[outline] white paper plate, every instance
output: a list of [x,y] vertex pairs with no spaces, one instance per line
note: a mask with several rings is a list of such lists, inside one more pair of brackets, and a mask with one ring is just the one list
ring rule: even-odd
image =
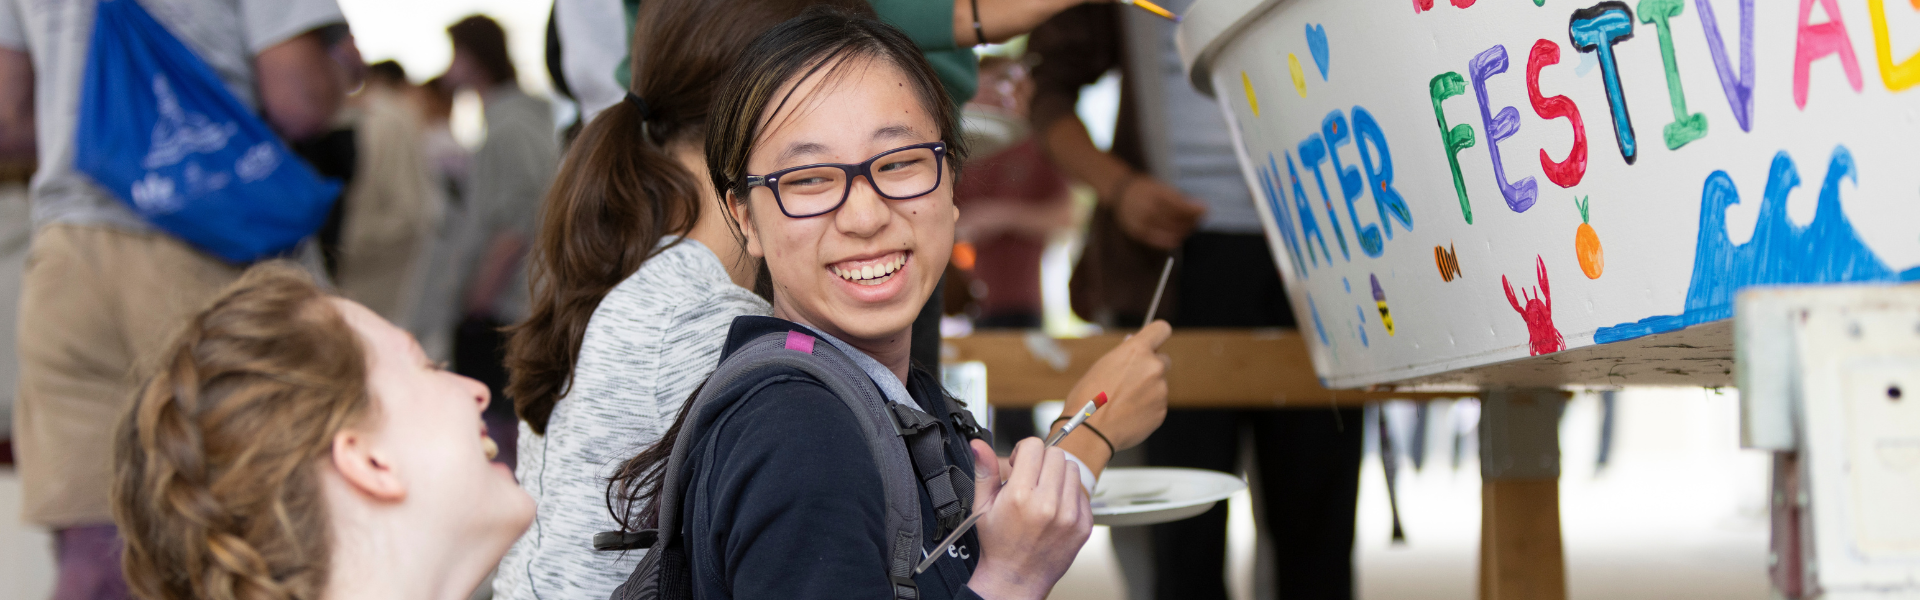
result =
[[1113,526],[1147,525],[1181,520],[1204,513],[1216,503],[1245,488],[1245,481],[1226,473],[1200,469],[1149,467],[1108,468],[1102,475],[1091,500],[1095,524]]

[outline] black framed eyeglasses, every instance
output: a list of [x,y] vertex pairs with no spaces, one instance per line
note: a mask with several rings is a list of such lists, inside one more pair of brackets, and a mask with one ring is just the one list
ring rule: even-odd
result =
[[745,179],[745,190],[761,186],[769,188],[784,215],[795,219],[813,217],[837,210],[850,195],[853,179],[865,176],[881,197],[893,200],[906,200],[923,196],[937,189],[942,182],[947,145],[942,141],[900,147],[876,155],[859,164],[823,163],[787,168],[765,175],[748,175]]

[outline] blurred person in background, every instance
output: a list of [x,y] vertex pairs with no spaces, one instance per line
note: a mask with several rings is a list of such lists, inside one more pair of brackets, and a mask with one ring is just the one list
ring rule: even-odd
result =
[[626,73],[633,13],[627,10],[638,6],[618,0],[555,0],[549,18],[546,43],[546,66],[556,92],[572,100],[575,106],[575,120],[569,127],[569,140],[576,136],[592,116],[621,100],[629,82],[624,76],[616,78],[615,73]]
[[[1016,58],[991,56],[981,59],[979,91],[964,109],[968,132],[985,157],[970,161],[967,177],[958,181],[955,200],[960,212],[957,226],[959,239],[970,244],[976,253],[971,275],[977,284],[971,294],[978,308],[974,318],[975,329],[1038,329],[1043,327],[1040,260],[1051,236],[1072,226],[1074,217],[1072,200],[1066,177],[1048,160],[1025,126],[1032,86],[1028,67]],[[1035,434],[1030,409],[995,409],[994,427],[997,450],[1010,451],[1012,443]]]
[[455,265],[463,274],[460,296],[462,314],[453,341],[453,367],[457,372],[488,384],[495,402],[488,410],[487,421],[495,438],[504,444],[500,460],[509,465],[515,464],[513,448],[517,430],[512,405],[505,392],[507,373],[503,365],[506,338],[501,328],[524,320],[529,313],[529,289],[524,260],[539,222],[541,202],[553,178],[560,155],[549,103],[522,92],[509,54],[505,32],[495,20],[477,14],[447,27],[453,46],[453,61],[444,77],[446,86],[478,93],[483,106],[487,134],[474,156],[461,208],[461,222],[452,243],[463,258]]
[[451,362],[454,335],[463,308],[459,289],[463,275],[455,242],[465,236],[464,190],[471,172],[472,152],[456,139],[450,126],[455,93],[441,75],[411,88],[410,97],[420,116],[420,141],[433,182],[445,200],[435,228],[429,233],[418,284],[418,293],[412,298],[406,321],[398,322],[416,336],[429,356],[436,361]]
[[445,191],[450,202],[460,202],[464,197],[464,189],[471,171],[472,152],[460,143],[452,133],[451,122],[455,95],[443,76],[437,76],[412,89],[412,95],[420,112],[423,143],[439,184]]
[[[315,235],[323,268],[329,278],[337,278],[342,251],[341,242],[348,204],[344,199],[353,187],[360,166],[357,124],[360,111],[349,101],[333,114],[322,133],[291,141],[290,148],[322,176],[336,180],[342,184],[339,200],[333,203],[327,219]],[[334,70],[339,88],[350,93],[361,87],[367,70],[347,23],[337,23],[320,28],[316,31],[328,54],[339,68]]]
[[[0,95],[0,167],[5,169],[6,181],[22,183],[21,175],[30,175],[35,156],[34,108],[32,94],[15,92]],[[0,87],[10,90],[32,90],[34,70],[31,57],[16,40],[24,39],[17,8],[7,4],[0,12],[0,35],[6,36],[0,40],[9,40],[13,45],[0,46]]]
[[[0,93],[0,465],[12,465],[11,426],[18,368],[14,341],[21,280],[32,229],[28,205],[27,185],[33,171],[35,149],[32,99],[29,94]],[[0,45],[0,89],[31,89],[33,72],[30,57],[24,51]],[[17,29],[17,18],[11,5],[0,5],[0,32]]]
[[391,59],[369,66],[363,87],[354,96],[357,176],[344,194],[344,214],[335,282],[342,295],[362,304],[394,323],[408,323],[420,292],[424,258],[446,202],[422,140],[420,109],[415,103],[404,69]]
[[6,41],[11,45],[0,45],[0,87],[10,91],[0,94],[0,182],[26,184],[36,158],[35,115],[33,101],[34,67],[31,56],[22,45],[14,41],[24,39],[18,10],[10,4],[0,6],[0,41]]
[[[1200,95],[1190,85],[1174,45],[1175,24],[1142,11],[1111,5],[1076,7],[1035,29],[1027,50],[1039,55],[1031,121],[1047,155],[1072,176],[1093,186],[1100,194],[1089,237],[1071,284],[1076,313],[1111,327],[1139,324],[1169,254],[1180,257],[1160,308],[1176,327],[1294,327],[1294,316],[1233,149],[1231,132],[1215,101]],[[1349,599],[1353,597],[1353,538],[1363,431],[1361,410],[1169,410],[1164,425],[1145,444],[1148,465],[1236,472],[1243,430],[1253,435],[1256,523],[1271,536],[1275,552],[1255,568],[1274,572],[1278,596],[1293,599]],[[1153,569],[1127,569],[1135,597],[1171,598],[1226,599],[1226,507],[1223,503],[1195,518],[1151,527]],[[1111,153],[1097,149],[1074,110],[1081,89],[1115,68],[1122,72],[1121,106]],[[1161,5],[1184,14],[1193,0],[1166,0]]]
[[[27,179],[33,176],[33,95],[0,93],[0,465],[13,465],[13,388],[19,376],[19,363],[13,351],[13,315],[19,311],[19,279],[27,264],[27,245],[33,236],[33,219],[27,215]],[[0,45],[0,88],[33,88],[33,62],[26,52]],[[20,29],[12,6],[0,6],[0,33]]]
[[13,464],[12,435],[12,421],[18,374],[16,343],[17,316],[23,275],[32,231],[26,186],[31,167],[0,164],[0,466],[9,466]]
[[[57,576],[55,598],[126,598],[127,590],[120,566],[121,542],[109,510],[110,454],[115,420],[134,393],[136,366],[147,364],[182,320],[239,275],[241,270],[153,228],[118,199],[73,168],[75,132],[95,3],[0,0],[0,52],[30,57],[32,78],[0,84],[0,108],[32,104],[38,165],[29,194],[34,232],[18,315],[19,381],[14,430],[25,521],[54,530]],[[239,102],[256,109],[285,140],[298,141],[324,134],[345,97],[343,78],[324,29],[345,22],[334,0],[144,0],[155,18],[212,68]],[[18,136],[17,108],[5,113],[7,138]]]

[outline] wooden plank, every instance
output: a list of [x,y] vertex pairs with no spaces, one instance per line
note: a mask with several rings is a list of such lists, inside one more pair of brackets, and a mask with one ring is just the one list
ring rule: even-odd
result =
[[[1477,396],[1475,392],[1419,393],[1380,391],[1330,390],[1321,386],[1312,365],[1304,338],[1295,330],[1185,329],[1177,331],[1161,349],[1172,358],[1168,379],[1170,406],[1193,408],[1322,407],[1332,405],[1346,406],[1391,399],[1425,400]],[[977,332],[969,336],[944,339],[942,357],[945,362],[981,361],[987,365],[988,398],[995,406],[1020,407],[1062,398],[1095,361],[1125,339],[1123,334],[1109,334],[1073,339],[1055,339],[1018,332]]]
[[1483,482],[1482,501],[1482,533],[1479,580],[1479,599],[1484,600],[1566,600],[1567,594],[1564,553],[1560,527],[1557,479],[1538,480],[1491,480]]

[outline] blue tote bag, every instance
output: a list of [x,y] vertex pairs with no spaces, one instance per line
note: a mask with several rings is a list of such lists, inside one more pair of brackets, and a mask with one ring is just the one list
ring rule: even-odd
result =
[[75,165],[154,226],[228,262],[239,264],[286,252],[320,228],[339,195],[340,184],[323,178],[288,149],[267,125],[230,93],[214,71],[134,0],[104,0],[99,2],[85,70],[76,131]]

